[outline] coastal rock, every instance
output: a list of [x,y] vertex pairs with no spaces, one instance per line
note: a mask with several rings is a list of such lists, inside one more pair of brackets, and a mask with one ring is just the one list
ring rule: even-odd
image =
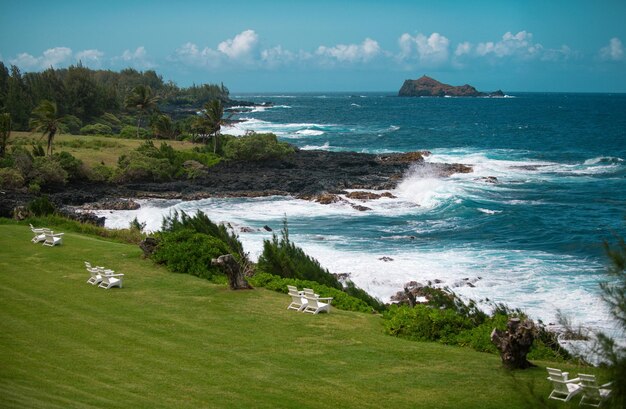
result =
[[365,206],[360,205],[356,205],[352,204],[352,206],[355,210],[362,211],[369,211],[372,209]]
[[140,205],[136,202],[130,199],[105,199],[105,200],[98,202],[86,204],[82,206],[82,210],[136,210],[140,208]]
[[497,177],[493,176],[488,176],[484,177],[481,177],[475,180],[481,181],[486,183],[497,184],[498,182],[498,181]]
[[272,228],[267,225],[265,225],[264,224],[263,229],[268,232],[272,232],[273,230]]
[[413,151],[411,152],[379,155],[377,159],[379,162],[388,164],[393,163],[400,164],[404,164],[418,162],[423,162],[425,157],[431,156],[431,151]]
[[386,256],[382,256],[384,257],[379,257],[381,258],[377,259],[385,262],[389,262],[394,260],[393,258]]
[[363,201],[368,200],[374,200],[379,199],[383,197],[390,198],[397,198],[389,192],[384,192],[380,194],[372,192],[358,191],[354,191],[346,194],[345,196],[350,199],[363,200]]
[[407,97],[483,97],[487,96],[492,97],[503,97],[504,93],[500,90],[492,93],[481,92],[472,86],[467,84],[460,86],[454,86],[440,82],[425,75],[416,80],[406,79],[399,91],[398,95]]

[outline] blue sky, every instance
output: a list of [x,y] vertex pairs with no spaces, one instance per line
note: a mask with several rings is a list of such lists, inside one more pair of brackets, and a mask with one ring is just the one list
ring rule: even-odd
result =
[[579,92],[626,92],[626,1],[433,1],[295,1],[132,1],[68,1],[0,0],[0,58],[6,65],[15,64],[25,71],[39,71],[48,67],[66,67],[79,61],[88,67],[117,70],[127,67],[143,70],[154,69],[165,78],[183,86],[195,83],[224,83],[234,92],[331,91],[397,91],[404,80],[425,74],[454,85],[469,83],[481,90]]

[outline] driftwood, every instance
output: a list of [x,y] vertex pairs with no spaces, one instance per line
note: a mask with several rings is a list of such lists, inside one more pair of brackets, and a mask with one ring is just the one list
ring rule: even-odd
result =
[[151,237],[147,237],[139,243],[139,246],[142,250],[144,254],[144,258],[147,258],[151,256],[155,250],[158,244],[158,242],[156,238]]
[[506,331],[502,331],[494,328],[491,334],[491,341],[495,344],[499,351],[504,366],[509,369],[524,369],[534,366],[526,358],[535,337],[536,331],[533,321],[527,320],[522,321],[518,318],[511,318],[508,322]]
[[231,254],[220,255],[217,259],[212,259],[211,264],[220,268],[228,276],[229,285],[232,290],[245,289],[251,289],[253,288],[247,281],[245,277],[246,273],[246,268],[240,265]]

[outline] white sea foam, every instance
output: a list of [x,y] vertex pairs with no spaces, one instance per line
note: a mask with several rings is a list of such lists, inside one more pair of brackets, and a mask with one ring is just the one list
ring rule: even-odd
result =
[[300,148],[300,149],[305,150],[330,150],[331,148],[330,144],[327,140],[323,145],[306,145]]
[[320,130],[310,129],[302,129],[304,130],[299,130],[294,133],[298,135],[313,136],[317,136],[322,135],[326,132]]
[[477,208],[477,210],[483,213],[490,215],[501,213],[503,211],[487,209],[483,208]]

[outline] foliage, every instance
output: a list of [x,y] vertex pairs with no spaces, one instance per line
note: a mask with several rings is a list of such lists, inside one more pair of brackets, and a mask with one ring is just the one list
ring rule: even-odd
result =
[[278,141],[276,135],[270,133],[266,134],[259,134],[253,133],[242,137],[230,138],[226,141],[223,148],[225,157],[232,160],[253,161],[260,161],[274,159],[280,159],[290,154],[294,153],[294,148],[287,143]]
[[198,211],[194,216],[190,216],[183,212],[174,211],[170,216],[164,217],[162,224],[162,233],[173,232],[178,230],[189,229],[199,233],[214,237],[225,243],[229,253],[236,257],[241,257],[245,255],[243,247],[236,234],[229,232],[225,225],[221,224],[218,225],[212,222],[204,212]]
[[268,273],[258,272],[247,280],[256,287],[264,287],[270,290],[287,293],[287,285],[292,285],[301,288],[310,288],[322,297],[333,297],[332,306],[339,309],[351,311],[371,313],[375,310],[364,301],[336,288],[327,286],[314,281],[304,280],[292,278],[285,278]]
[[24,186],[25,180],[23,176],[19,170],[12,168],[0,168],[0,189],[16,189],[20,188]]
[[108,125],[98,123],[94,124],[90,124],[85,126],[80,129],[80,133],[84,135],[108,135],[113,134],[112,128]]
[[213,154],[217,153],[219,135],[223,120],[224,109],[220,99],[215,99],[206,103],[203,108],[202,115],[198,120],[196,126],[201,129],[207,134],[213,136],[214,145],[213,148]]
[[[127,126],[122,127],[120,131],[119,136],[122,138],[129,139],[133,139],[137,138],[142,139],[147,139],[149,135],[148,131],[144,129],[139,129],[139,131],[136,130],[138,129],[134,126],[125,125]],[[139,132],[139,136],[137,136],[137,132]]]
[[270,240],[264,240],[263,247],[263,252],[259,258],[258,263],[258,270],[288,278],[295,278],[305,280],[314,281],[327,286],[342,289],[341,285],[331,273],[320,265],[318,261],[308,256],[304,251],[289,240],[289,235],[287,222],[285,219],[280,240],[275,232]]
[[156,114],[151,122],[152,132],[156,138],[167,139],[174,139],[178,133],[173,121],[168,115],[164,114]]
[[55,211],[55,207],[46,195],[44,195],[34,199],[28,203],[27,208],[30,212],[32,214],[36,216],[45,216],[53,214]]
[[[494,328],[505,330],[510,317],[523,317],[522,312],[511,310],[503,305],[496,305],[493,312],[490,316],[479,310],[472,301],[466,304],[455,295],[440,289],[431,288],[431,294],[443,293],[448,295],[431,296],[431,300],[426,304],[418,304],[413,307],[393,305],[383,314],[385,332],[391,335],[417,341],[434,341],[452,345],[467,346],[481,352],[498,353],[496,347],[492,344],[490,335]],[[528,357],[532,359],[555,360],[562,361],[570,358],[569,354],[559,346],[554,333],[550,333],[541,326],[537,325],[538,333]]]
[[88,179],[95,182],[105,182],[109,181],[113,177],[114,171],[112,168],[102,164],[98,164],[88,170]]
[[54,160],[50,157],[35,157],[32,163],[32,169],[29,174],[29,180],[33,181],[42,186],[59,184],[62,185],[66,184],[69,175],[67,171],[62,167],[60,163]]
[[158,182],[170,180],[175,170],[166,159],[155,158],[136,150],[134,150],[119,157],[118,162],[118,166],[112,178],[116,181],[125,183],[135,181],[149,181]]
[[62,152],[54,154],[52,158],[55,161],[60,165],[62,169],[66,171],[69,179],[72,180],[83,178],[85,174],[84,166],[82,161],[76,158],[68,152],[62,150]]
[[11,132],[11,117],[9,113],[0,113],[0,157],[4,157],[6,149]]
[[111,148],[115,149],[124,147],[118,142],[114,140],[107,140],[100,138],[78,138],[69,140],[56,142],[59,147],[64,147],[78,149],[88,149],[99,150],[105,148]]
[[137,110],[139,113],[137,121],[137,130],[136,137],[139,138],[139,130],[141,126],[141,120],[143,115],[156,109],[159,97],[154,95],[151,87],[144,85],[137,85],[127,97],[125,101],[125,108],[133,110]]
[[52,155],[52,146],[54,138],[63,123],[63,119],[59,117],[56,103],[46,100],[42,100],[37,107],[33,110],[29,125],[33,132],[41,132],[43,136],[47,136],[47,154]]
[[173,272],[180,273],[189,274],[208,279],[212,279],[216,275],[220,275],[220,269],[211,265],[211,260],[229,252],[226,244],[217,238],[185,228],[171,232],[161,234],[159,244],[152,256],[153,260],[158,263],[167,265],[168,269]]

